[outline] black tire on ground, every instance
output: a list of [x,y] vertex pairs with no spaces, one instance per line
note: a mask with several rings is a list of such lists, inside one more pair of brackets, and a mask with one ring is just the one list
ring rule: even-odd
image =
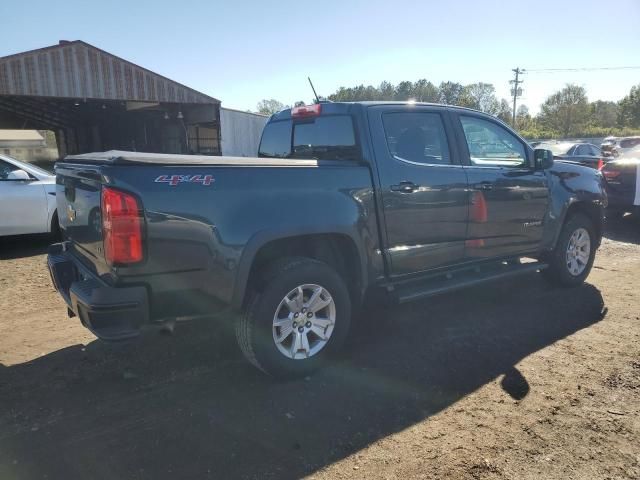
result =
[[[279,260],[263,270],[260,280],[241,315],[236,320],[236,335],[238,343],[246,359],[255,366],[271,376],[282,378],[292,378],[306,375],[326,365],[335,354],[343,345],[348,335],[351,323],[351,303],[348,289],[344,281],[336,271],[326,264],[313,259],[300,257],[292,257]],[[307,358],[292,359],[286,356],[277,347],[273,331],[273,322],[276,311],[287,294],[299,286],[311,284],[318,285],[328,291],[335,305],[335,323],[331,334],[324,347],[315,354]]]
[[[555,249],[547,259],[550,268],[542,271],[545,278],[556,285],[567,287],[573,287],[582,284],[588,276],[593,265],[596,249],[596,238],[594,224],[587,216],[581,213],[576,213],[567,219],[561,230]],[[570,240],[574,232],[582,228],[589,233],[590,249],[588,260],[584,269],[579,275],[573,275],[569,269],[567,259],[567,251]]]

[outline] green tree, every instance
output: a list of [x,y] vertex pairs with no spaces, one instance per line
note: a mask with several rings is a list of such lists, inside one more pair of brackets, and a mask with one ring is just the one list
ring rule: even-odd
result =
[[494,115],[505,123],[511,124],[512,120],[512,109],[510,104],[505,98],[501,99],[497,113]]
[[468,107],[493,115],[497,114],[500,110],[500,103],[495,95],[495,87],[491,84],[479,82],[465,86],[463,102],[466,102]]
[[442,82],[439,87],[439,101],[444,104],[451,105],[460,105],[463,101],[465,93],[465,89],[463,85],[459,83],[447,81],[448,82]]
[[402,101],[406,101],[413,98],[413,86],[412,82],[408,81],[404,81],[399,83],[395,89],[394,100]]
[[526,105],[521,105],[517,108],[516,117],[516,126],[518,130],[529,130],[533,125],[533,120]]
[[619,106],[615,102],[598,100],[590,104],[592,122],[594,126],[606,128],[612,128],[616,126],[619,113]]
[[271,115],[289,107],[281,102],[275,99],[263,99],[257,104],[257,108],[258,112],[267,115]]
[[553,94],[543,103],[539,117],[541,124],[548,129],[557,131],[564,137],[581,130],[588,123],[590,116],[590,109],[585,89],[580,86],[572,84],[567,84],[562,90]]
[[393,100],[395,93],[395,87],[390,82],[382,81],[378,89],[380,96],[380,100],[384,100],[388,101]]
[[630,93],[619,102],[619,110],[618,123],[622,126],[634,128],[640,128],[640,84],[631,88]]
[[413,97],[416,101],[420,102],[424,102],[437,103],[439,100],[439,91],[437,87],[431,82],[425,79],[420,79],[414,83],[413,88]]

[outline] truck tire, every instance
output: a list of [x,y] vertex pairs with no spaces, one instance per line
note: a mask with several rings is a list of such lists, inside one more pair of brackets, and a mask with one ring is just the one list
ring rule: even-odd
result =
[[595,228],[592,221],[585,214],[577,213],[568,218],[562,228],[555,248],[548,258],[549,269],[543,270],[544,276],[552,283],[560,286],[571,287],[582,284],[589,274],[595,258],[596,244]]
[[304,376],[327,364],[330,358],[342,347],[349,332],[351,321],[351,303],[347,286],[339,274],[327,264],[308,258],[297,257],[279,260],[265,269],[260,276],[260,281],[241,315],[236,319],[236,337],[242,352],[248,361],[269,375],[282,378]]

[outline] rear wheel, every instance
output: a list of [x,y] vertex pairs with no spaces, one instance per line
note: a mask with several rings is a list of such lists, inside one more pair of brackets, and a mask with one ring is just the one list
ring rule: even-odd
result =
[[351,304],[347,287],[342,278],[329,266],[316,260],[305,258],[290,258],[278,262],[265,270],[257,290],[250,300],[243,314],[237,319],[236,332],[238,342],[247,360],[268,374],[278,377],[293,377],[307,374],[326,364],[332,356],[344,343],[350,328]]
[[566,286],[576,286],[584,282],[591,270],[595,256],[596,244],[595,230],[592,222],[586,215],[578,213],[570,217],[562,229],[555,249],[548,259],[549,268],[543,271],[546,277],[555,284]]

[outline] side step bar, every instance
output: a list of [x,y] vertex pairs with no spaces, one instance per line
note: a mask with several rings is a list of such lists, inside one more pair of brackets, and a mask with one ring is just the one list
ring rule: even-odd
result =
[[489,281],[500,280],[524,274],[537,272],[548,268],[548,265],[544,263],[535,262],[515,265],[501,265],[497,267],[481,270],[483,269],[470,270],[452,275],[448,275],[444,274],[440,276],[430,278],[421,282],[417,282],[397,288],[394,293],[398,303],[405,303],[481,284]]

